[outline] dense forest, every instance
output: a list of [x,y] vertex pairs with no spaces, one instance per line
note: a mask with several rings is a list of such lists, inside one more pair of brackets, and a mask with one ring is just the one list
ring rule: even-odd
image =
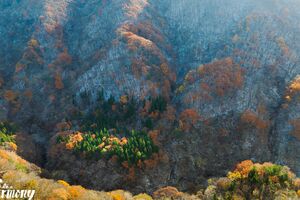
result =
[[32,189],[36,191],[35,198],[57,200],[89,199],[138,200],[163,199],[225,199],[300,199],[300,191],[300,128],[300,0],[74,0],[1,0],[0,5],[0,111],[0,180],[18,189]]

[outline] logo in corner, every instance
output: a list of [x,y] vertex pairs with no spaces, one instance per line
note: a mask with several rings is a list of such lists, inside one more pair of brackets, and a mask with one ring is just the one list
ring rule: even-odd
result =
[[1,179],[0,180],[0,199],[25,199],[32,200],[35,194],[35,190],[19,190],[15,189],[7,184]]

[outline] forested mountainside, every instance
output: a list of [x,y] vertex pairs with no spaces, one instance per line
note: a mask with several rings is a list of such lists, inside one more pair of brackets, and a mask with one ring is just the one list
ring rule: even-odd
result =
[[12,123],[16,126],[14,138],[6,134],[0,134],[0,143],[16,142],[18,146],[17,153],[25,159],[36,164],[46,171],[42,176],[81,185],[94,190],[107,190],[124,189],[134,193],[146,192],[151,193],[162,187],[173,186],[182,191],[194,192],[207,186],[207,179],[226,175],[238,163],[244,160],[263,163],[268,162],[289,166],[296,175],[300,175],[300,75],[300,25],[299,0],[104,0],[1,0],[0,6],[0,120],[3,124]]

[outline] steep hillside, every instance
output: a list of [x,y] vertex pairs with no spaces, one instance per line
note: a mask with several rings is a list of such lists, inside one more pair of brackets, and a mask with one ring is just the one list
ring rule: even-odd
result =
[[[162,1],[154,0],[2,0],[0,4],[0,86],[0,120],[17,123],[20,131],[20,144],[19,155],[49,170],[49,176],[99,190],[128,189],[135,192],[152,192],[162,186],[173,185],[184,191],[193,191],[204,185],[207,178],[224,175],[238,162],[249,159],[259,162],[270,161],[288,166],[300,176],[299,137],[299,90],[300,17],[298,0],[244,0],[166,0]],[[130,133],[134,129],[139,136]],[[31,145],[25,145],[24,141],[29,141]],[[106,133],[100,135],[100,129]]]
[[271,163],[254,163],[249,160],[244,161],[236,165],[235,170],[228,172],[226,177],[220,178],[216,178],[208,180],[208,188],[199,190],[194,194],[189,194],[178,191],[175,187],[170,186],[159,188],[151,194],[142,193],[134,195],[127,191],[117,190],[107,192],[103,192],[88,190],[78,185],[71,185],[63,180],[53,180],[40,177],[47,172],[33,164],[28,162],[20,157],[14,152],[18,146],[11,142],[3,142],[3,128],[0,133],[1,144],[0,142],[0,168],[1,172],[0,176],[1,198],[17,198],[22,199],[26,198],[30,199],[47,200],[83,200],[87,199],[92,200],[154,200],[172,199],[177,200],[200,200],[223,199],[245,199],[249,198],[272,199],[299,199],[300,195],[300,180],[285,166],[276,165]]

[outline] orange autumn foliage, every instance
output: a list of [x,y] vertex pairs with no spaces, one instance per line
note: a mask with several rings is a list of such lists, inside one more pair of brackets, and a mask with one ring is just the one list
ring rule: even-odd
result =
[[147,160],[144,161],[144,163],[147,169],[152,169],[156,167],[158,165],[159,161],[159,156],[156,152],[155,154],[153,154],[151,158]]
[[165,76],[169,75],[170,70],[168,64],[166,63],[162,63],[160,66],[160,68],[164,75],[167,75]]
[[70,186],[69,188],[68,186],[68,191],[71,196],[72,200],[73,199],[79,198],[85,195],[86,190],[81,186]]
[[208,92],[210,91],[210,86],[206,83],[203,82],[200,84],[200,88],[205,91],[209,91]]
[[180,126],[181,130],[186,131],[190,131],[191,129],[200,119],[201,118],[197,111],[193,109],[185,109],[180,115]]
[[11,102],[15,100],[16,100],[16,99],[18,96],[19,95],[12,90],[6,90],[4,93],[4,99],[9,102]]
[[153,197],[156,199],[164,199],[168,198],[169,200],[169,198],[174,199],[182,199],[180,198],[183,194],[183,193],[178,191],[177,188],[169,186],[163,188],[161,188],[156,191],[153,193]]
[[235,172],[239,172],[242,176],[242,177],[246,178],[244,177],[248,177],[248,175],[254,164],[251,160],[246,160],[238,164],[237,165],[235,171]]
[[55,81],[55,88],[59,90],[63,89],[64,87],[64,86],[61,75],[57,73],[56,73],[54,77]]
[[256,128],[260,130],[264,130],[268,128],[269,124],[266,120],[261,119],[257,114],[250,110],[246,110],[242,115],[241,117],[241,121],[244,123],[250,124],[254,126]]
[[168,105],[166,110],[167,111],[163,112],[162,117],[164,119],[171,123],[173,123],[176,119],[176,112],[175,108],[170,105]]
[[150,113],[149,116],[150,117],[153,119],[158,119],[158,118],[160,115],[159,111],[154,111]]
[[[11,142],[7,142],[9,143],[5,143],[6,148],[12,151],[15,151],[15,153],[18,149],[18,147],[15,143]],[[18,162],[22,163],[23,161],[24,160],[18,159]]]
[[292,120],[291,119],[290,123],[293,127],[293,131],[291,131],[291,134],[299,140],[300,140],[300,118]]
[[123,33],[126,39],[127,39],[128,47],[131,51],[137,51],[139,47],[144,47],[142,48],[148,49],[150,50],[155,48],[155,45],[149,40],[142,37],[131,32],[125,32]]
[[138,29],[131,24],[125,24],[120,28],[118,30],[119,34],[126,40],[128,49],[132,52],[137,52],[143,50],[147,51],[147,55],[151,56],[155,56],[157,58],[161,61],[161,63],[165,62],[164,56],[156,44],[151,40],[153,38],[147,38],[147,34],[144,34],[138,31]]
[[289,88],[292,92],[299,92],[300,90],[300,77],[297,77],[297,79],[293,81]]
[[129,169],[129,165],[128,161],[124,161],[123,163],[122,161],[122,166],[127,169]]
[[134,181],[136,177],[135,170],[135,168],[134,167],[130,167],[129,170],[129,172],[126,178],[127,178],[128,181]]
[[5,151],[0,149],[0,158],[2,158],[7,160],[11,159],[10,158],[9,154]]
[[[203,65],[198,68],[198,72],[201,79],[204,84],[204,89],[209,89],[211,93],[216,94],[219,96],[223,96],[228,93],[238,89],[242,87],[243,85],[244,80],[243,71],[241,67],[233,62],[232,58],[227,58],[222,60],[213,62],[213,63]],[[191,75],[190,76],[189,81],[193,81],[193,79]]]
[[155,145],[159,146],[160,144],[159,140],[158,142],[159,131],[157,130],[152,130],[154,131],[149,131],[149,136]]
[[277,39],[277,43],[279,47],[280,47],[283,54],[283,55],[288,56],[290,55],[290,51],[288,46],[283,37],[278,37]]
[[169,162],[169,158],[167,154],[162,151],[157,152],[159,153],[154,153],[151,157],[150,159],[143,161],[144,165],[148,171],[149,170],[153,169],[160,163],[167,163]]
[[113,200],[126,200],[125,193],[124,191],[120,190],[115,190],[117,191],[113,191],[109,193],[108,192],[109,196],[111,196]]
[[267,114],[267,109],[265,105],[263,104],[259,104],[257,108],[257,112],[259,116],[260,114],[262,116]]
[[111,157],[110,162],[114,164],[116,164],[118,161],[118,157],[115,155]]
[[41,54],[41,49],[40,49],[38,41],[34,39],[31,39],[28,43],[28,45],[23,55],[21,60],[16,64],[15,68],[15,72],[17,73],[22,70],[26,67],[27,67],[27,65],[23,63],[33,63],[41,65],[45,62],[44,61]]
[[155,28],[150,20],[142,22],[139,23],[135,26],[131,27],[131,29],[134,33],[138,33],[144,37],[148,38],[155,42],[157,44],[162,44],[164,43],[164,39],[162,33],[158,30],[160,29]]
[[33,96],[33,94],[31,90],[27,90],[24,92],[24,96],[27,97],[28,100],[31,101]]
[[125,200],[125,197],[120,194],[113,194],[112,196],[113,200]]
[[142,75],[146,75],[148,74],[148,70],[147,67],[142,59],[132,59],[131,64],[131,69],[133,74],[136,78],[140,78]]
[[81,132],[77,132],[71,135],[70,136],[68,143],[66,143],[66,149],[71,150],[74,148],[77,143],[82,141],[83,139],[82,134]]
[[285,95],[285,100],[288,102],[290,102],[295,95],[300,92],[300,76],[297,76],[290,84],[287,89],[286,96]]
[[163,83],[162,87],[161,91],[162,89],[162,96],[167,100],[171,99],[170,98],[171,90],[171,84],[169,80],[165,79]]
[[72,64],[72,58],[69,54],[67,49],[65,48],[63,52],[58,55],[57,61],[61,64],[69,65]]

